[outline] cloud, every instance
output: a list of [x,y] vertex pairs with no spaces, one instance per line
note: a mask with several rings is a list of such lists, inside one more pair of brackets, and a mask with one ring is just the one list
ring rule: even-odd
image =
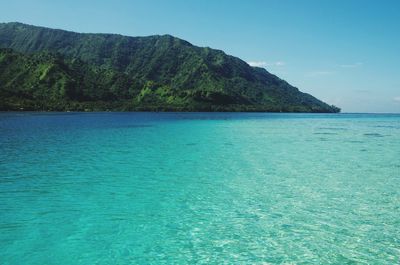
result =
[[399,103],[400,103],[400,96],[396,96],[398,97],[394,97],[393,100]]
[[282,61],[271,62],[261,61],[248,61],[250,62],[246,62],[251,66],[256,67],[263,67],[272,66],[281,67],[285,65],[286,65],[286,63]]
[[361,62],[356,62],[358,63],[346,64],[339,65],[339,67],[346,68],[355,68],[360,67],[364,64]]
[[310,77],[315,77],[322,76],[331,75],[335,73],[336,72],[330,71],[312,71],[306,74],[306,75]]
[[251,61],[247,62],[250,66],[255,67],[263,67],[267,66],[267,62],[263,61]]
[[278,61],[274,63],[271,65],[278,66],[284,66],[286,63],[282,61]]

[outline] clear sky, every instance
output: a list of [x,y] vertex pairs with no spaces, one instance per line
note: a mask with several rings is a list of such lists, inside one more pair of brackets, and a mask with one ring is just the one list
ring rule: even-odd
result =
[[341,107],[343,112],[400,112],[400,0],[270,0],[204,0],[126,1],[42,0],[30,1],[16,0],[8,1],[0,0],[0,22],[16,21],[30,24],[70,30],[79,32],[114,33],[133,36],[143,36],[157,34],[170,34],[189,41],[194,45],[210,47],[223,50],[252,64],[264,67],[303,91],[311,94],[329,103]]

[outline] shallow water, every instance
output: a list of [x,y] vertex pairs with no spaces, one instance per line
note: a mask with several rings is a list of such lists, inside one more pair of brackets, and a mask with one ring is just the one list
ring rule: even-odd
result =
[[0,264],[300,264],[396,264],[400,261],[400,115],[336,114],[307,114],[155,113],[0,113]]

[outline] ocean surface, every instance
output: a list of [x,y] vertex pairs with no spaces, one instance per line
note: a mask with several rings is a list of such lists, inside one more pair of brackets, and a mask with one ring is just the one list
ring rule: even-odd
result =
[[57,264],[307,264],[400,264],[400,115],[344,114],[272,114],[250,113],[0,113],[0,265]]

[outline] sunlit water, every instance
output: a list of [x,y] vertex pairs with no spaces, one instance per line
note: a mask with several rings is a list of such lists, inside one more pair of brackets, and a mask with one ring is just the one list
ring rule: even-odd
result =
[[65,114],[1,113],[0,119],[0,264],[273,264],[399,264],[400,257],[400,115],[253,114],[205,113],[184,114],[162,113],[77,113]]

